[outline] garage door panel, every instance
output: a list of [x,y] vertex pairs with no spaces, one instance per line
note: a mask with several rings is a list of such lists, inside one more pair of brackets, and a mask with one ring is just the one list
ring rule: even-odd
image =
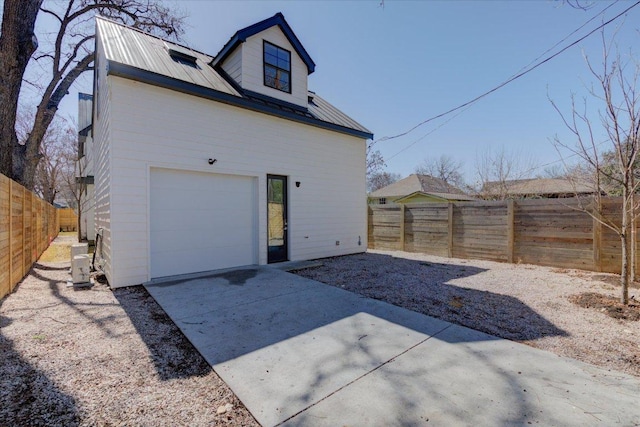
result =
[[150,228],[151,248],[151,278],[160,277],[257,263],[256,254],[257,234],[255,229],[257,209],[256,201],[255,178],[250,177],[156,169],[151,170],[151,224]]

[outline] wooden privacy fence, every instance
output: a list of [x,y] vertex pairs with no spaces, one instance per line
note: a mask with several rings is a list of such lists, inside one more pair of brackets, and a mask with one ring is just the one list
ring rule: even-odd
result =
[[71,208],[63,208],[58,209],[58,213],[59,231],[77,231],[78,218],[76,212]]
[[41,255],[58,233],[59,228],[56,209],[17,183],[0,174],[0,298],[11,292],[19,281],[27,274],[33,264]]
[[[401,250],[450,257],[520,263],[618,273],[621,266],[621,244],[617,234],[594,219],[586,213],[578,210],[579,202],[575,199],[533,199],[523,200],[468,202],[404,205],[369,205],[368,234],[369,249]],[[602,203],[602,210],[607,219],[621,223],[621,200],[617,198],[605,198]]]

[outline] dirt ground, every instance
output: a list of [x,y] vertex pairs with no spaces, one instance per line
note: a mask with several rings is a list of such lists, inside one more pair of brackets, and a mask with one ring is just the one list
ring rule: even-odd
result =
[[516,341],[605,368],[640,376],[640,303],[640,292],[637,286],[630,288],[631,303],[624,307],[618,302],[620,294],[619,276],[578,270],[557,269],[537,266],[444,258],[427,255],[394,251],[371,251],[364,254],[325,259],[322,267],[298,271],[297,274],[373,298],[497,336]]
[[[72,238],[62,238],[54,244],[12,294],[0,300],[0,426],[107,426],[125,425],[148,426],[257,426],[256,421],[228,387],[212,370],[142,286],[113,290],[99,281],[89,288],[68,287],[69,273],[68,251]],[[640,322],[637,315],[640,289],[633,288],[631,294],[635,299],[629,307],[617,307],[618,290],[616,276],[582,271],[444,258],[398,252],[376,252],[323,260],[323,267],[299,271],[301,275],[416,311],[603,367],[640,376]]]
[[[0,300],[0,426],[112,426],[125,425],[148,426],[257,426],[257,423],[229,388],[217,375],[142,287],[126,288],[113,291],[105,284],[97,283],[89,288],[67,287],[69,262],[39,262],[13,293]],[[51,247],[53,252],[65,254],[65,248]],[[56,259],[55,254],[47,253],[46,259]]]

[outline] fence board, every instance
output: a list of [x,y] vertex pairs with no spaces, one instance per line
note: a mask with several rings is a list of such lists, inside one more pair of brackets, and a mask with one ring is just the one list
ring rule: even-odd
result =
[[[434,204],[424,203],[407,205],[402,226],[399,206],[369,206],[369,247],[376,249],[399,249],[400,242],[404,240],[404,250],[452,257],[485,259],[499,261],[521,262],[565,268],[572,268],[619,273],[621,262],[620,240],[616,232],[594,220],[589,214],[578,209],[582,207],[593,207],[592,201],[587,199],[533,199],[529,200],[505,201],[458,202],[450,204]],[[621,220],[621,198],[603,198],[602,211],[605,218],[618,226]],[[640,251],[635,258],[640,261]],[[640,262],[635,265],[640,270]]]
[[60,231],[77,231],[77,223],[78,219],[76,214],[74,210],[70,208],[64,208],[62,209],[58,209]]
[[17,183],[0,174],[0,299],[11,292],[58,233],[57,210]]

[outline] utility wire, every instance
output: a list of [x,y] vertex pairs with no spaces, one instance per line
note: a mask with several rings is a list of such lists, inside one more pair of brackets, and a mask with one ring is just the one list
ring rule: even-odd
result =
[[632,5],[612,18],[608,20],[575,41],[563,48],[559,51],[532,66],[524,71],[520,72],[493,88],[470,100],[458,106],[437,115],[429,118],[419,123],[408,130],[399,134],[394,135],[381,138],[371,143],[370,146],[372,146],[376,143],[398,138],[407,135],[423,125],[450,114],[473,104],[479,100],[495,92],[510,83],[520,78],[563,53],[564,52],[587,38],[597,31],[624,15],[632,9],[640,4],[639,0]]
[[441,124],[406,146],[388,158],[387,160],[391,160],[414,145],[421,141],[438,130],[457,117],[463,113],[471,107],[470,105],[464,108],[456,114],[452,116]]
[[550,52],[568,39],[600,16],[604,14],[607,10],[619,2],[621,0],[615,0],[597,14],[566,36],[526,65],[520,69],[517,73],[521,72],[525,70],[530,66]]

